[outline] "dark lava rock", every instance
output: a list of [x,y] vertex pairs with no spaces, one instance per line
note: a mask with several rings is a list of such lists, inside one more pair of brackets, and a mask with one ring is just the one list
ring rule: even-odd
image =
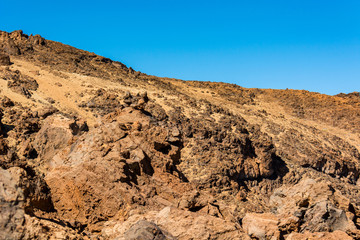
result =
[[0,66],[6,66],[11,65],[10,58],[9,56],[4,54],[0,53]]

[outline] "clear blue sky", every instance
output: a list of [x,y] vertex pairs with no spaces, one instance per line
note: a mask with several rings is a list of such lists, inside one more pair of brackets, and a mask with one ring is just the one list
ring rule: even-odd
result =
[[305,89],[330,94],[346,92],[360,91],[360,0],[354,0],[281,0],[214,1],[162,0],[74,1],[12,1],[0,0],[0,30],[9,31],[21,29],[27,34],[39,34],[48,39],[58,41],[120,61],[144,73],[160,76],[172,77],[187,80],[220,81],[234,83],[244,87]]

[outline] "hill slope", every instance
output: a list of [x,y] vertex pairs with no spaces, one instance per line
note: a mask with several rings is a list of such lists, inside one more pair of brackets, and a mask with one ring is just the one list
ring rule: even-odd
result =
[[359,152],[360,148],[360,95],[356,93],[333,96],[294,90],[248,89],[225,83],[186,81],[150,76],[133,70],[118,62],[37,36],[28,36],[19,31],[10,33],[0,32],[1,137],[0,144],[1,187],[0,198],[3,216],[0,220],[0,231],[4,232],[4,239],[137,239],[285,239],[340,239],[360,238]]

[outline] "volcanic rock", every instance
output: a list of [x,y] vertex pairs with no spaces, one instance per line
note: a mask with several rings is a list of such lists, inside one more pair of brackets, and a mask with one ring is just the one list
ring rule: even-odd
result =
[[24,227],[25,215],[23,206],[24,204],[24,198],[22,190],[16,185],[16,181],[11,176],[10,172],[4,169],[0,168],[0,207],[1,211],[0,220],[0,230],[1,234],[0,238],[5,240],[6,239],[20,239],[25,229]]
[[134,224],[129,230],[125,232],[124,237],[125,235],[125,239],[134,240],[140,239],[147,240],[159,240],[174,239],[165,236],[159,227],[155,224],[147,221],[141,220]]
[[6,66],[11,65],[10,58],[9,56],[4,54],[0,53],[0,66]]
[[0,31],[0,52],[5,55],[0,64],[11,64],[0,69],[0,169],[1,238],[10,239],[247,239],[360,239],[360,99],[357,92],[333,96],[296,90],[247,89],[233,84],[176,80],[146,75],[115,61],[56,42],[46,40],[39,35],[29,36],[20,31],[9,33]]

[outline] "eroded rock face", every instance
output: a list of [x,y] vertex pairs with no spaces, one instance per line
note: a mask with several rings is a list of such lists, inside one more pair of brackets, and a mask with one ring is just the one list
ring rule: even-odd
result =
[[20,50],[12,38],[8,38],[10,39],[7,39],[6,44],[5,42],[4,50],[7,54],[12,55],[19,55],[21,54]]
[[0,168],[0,207],[1,211],[0,218],[0,230],[1,234],[0,239],[20,239],[22,236],[25,229],[24,225],[25,219],[25,215],[23,206],[24,204],[24,198],[22,190],[18,187],[10,172],[4,169]]
[[11,64],[10,59],[11,58],[7,55],[0,53],[0,66],[7,66]]
[[[185,174],[189,179],[194,180],[202,181],[206,184],[221,185],[225,184],[216,181],[240,181],[250,179],[265,178],[270,177],[275,173],[274,166],[276,159],[275,150],[273,146],[266,135],[262,134],[255,130],[250,133],[247,128],[247,124],[244,120],[230,119],[221,119],[219,123],[209,120],[206,124],[198,119],[194,119],[184,126],[186,133],[189,137],[185,141],[183,158],[187,160],[182,162],[179,167],[186,168]],[[221,165],[217,164],[219,159],[221,159]],[[207,168],[202,167],[206,164]],[[227,179],[224,179],[224,174]]]
[[[72,219],[83,224],[100,224],[112,217],[128,204],[146,205],[146,197],[134,186],[142,182],[148,182],[150,177],[154,174],[154,167],[166,169],[167,164],[173,164],[170,157],[157,151],[154,147],[154,141],[148,141],[149,136],[156,126],[150,127],[150,118],[138,110],[129,108],[117,113],[107,116],[99,128],[93,129],[82,136],[69,147],[64,149],[53,157],[48,163],[49,170],[46,176],[46,180],[50,187],[56,209],[68,220]],[[43,135],[42,129],[38,135]],[[139,125],[141,125],[141,131],[139,131]],[[56,124],[57,128],[62,125]]]
[[[36,152],[37,163],[42,169],[43,177],[32,176],[20,169],[18,183],[26,193],[23,207],[29,215],[39,215],[53,218],[74,229],[68,232],[64,229],[52,228],[65,236],[72,236],[73,230],[84,232],[88,236],[95,235],[121,239],[125,236],[157,237],[167,239],[191,239],[231,239],[235,238],[280,239],[292,233],[325,232],[335,231],[350,232],[357,237],[355,211],[349,200],[333,187],[331,182],[309,179],[304,179],[294,185],[285,185],[275,190],[269,198],[272,212],[263,214],[246,213],[247,199],[252,197],[244,186],[256,180],[265,187],[267,183],[283,177],[287,169],[284,162],[277,155],[270,138],[257,128],[250,125],[243,119],[238,120],[230,115],[228,119],[208,120],[206,126],[198,119],[190,119],[175,111],[162,119],[157,117],[159,106],[152,108],[146,107],[146,101],[140,108],[138,104],[140,98],[134,100],[134,105],[122,106],[118,109],[100,118],[97,127],[89,129],[83,120],[75,120],[61,114],[43,115],[40,128],[33,128],[31,124],[19,125],[17,132],[29,133],[33,136],[29,141],[22,144],[18,152],[21,157],[31,160],[32,151]],[[156,225],[148,224],[141,230],[134,220],[149,219]],[[40,121],[40,116],[28,113],[24,120],[32,122]],[[38,224],[35,220],[29,218],[29,223]],[[157,233],[152,236],[150,228]],[[117,222],[122,224],[120,229]],[[130,99],[128,93],[125,98]]]
[[[154,204],[141,192],[146,192],[144,184],[157,185],[156,174],[165,175],[185,184],[196,180],[187,171],[196,169],[190,168],[184,168],[184,163],[189,164],[192,160],[182,155],[194,141],[198,142],[197,147],[201,146],[200,140],[205,132],[210,137],[210,131],[218,131],[201,128],[197,129],[196,125],[192,125],[192,132],[187,132],[187,137],[183,133],[188,124],[175,126],[166,120],[159,121],[154,117],[136,108],[126,107],[104,117],[99,127],[91,130],[78,138],[69,147],[65,147],[66,143],[73,137],[69,130],[67,119],[57,119],[56,124],[49,123],[55,118],[51,117],[46,120],[47,124],[40,130],[35,139],[35,146],[45,146],[44,150],[38,149],[40,156],[49,160],[46,165],[49,169],[45,178],[51,190],[55,208],[68,220],[72,219],[82,224],[97,228],[105,221],[115,216],[117,211],[128,205],[134,205],[145,206]],[[238,185],[241,180],[272,176],[274,172],[273,165],[275,154],[270,143],[263,142],[260,144],[252,142],[246,129],[246,123],[242,122],[242,132],[237,135],[223,131],[223,136],[208,147],[208,151],[220,155],[218,159],[225,158],[216,168],[208,164],[209,175],[196,174],[201,180],[196,184],[208,188],[215,187],[219,189],[232,185]],[[203,208],[220,217],[221,213],[216,209],[214,200],[209,200],[198,193],[190,199],[183,198],[179,203],[180,208],[197,211]],[[219,148],[231,139],[241,142],[244,137],[244,144],[233,144],[234,151],[230,151],[226,148]],[[52,138],[56,142],[57,136],[62,136],[58,141],[64,141],[62,150],[54,154],[54,144]],[[194,151],[193,156],[205,159],[206,151]],[[178,200],[172,199],[173,204],[177,204]],[[238,161],[229,161],[233,158],[238,158]],[[101,220],[96,217],[91,219],[95,216],[102,216]],[[50,134],[49,129],[56,132]],[[45,153],[53,153],[48,157]],[[42,141],[38,139],[47,139]]]
[[82,239],[82,236],[75,231],[66,227],[59,225],[59,222],[51,222],[34,216],[34,208],[43,208],[43,210],[50,211],[45,206],[47,205],[45,198],[41,195],[42,189],[35,189],[42,184],[35,183],[33,179],[29,179],[29,177],[24,177],[26,174],[24,169],[17,167],[13,167],[6,170],[1,168],[0,169],[0,208],[1,212],[0,217],[0,229],[1,233],[0,238],[5,240],[12,239],[47,239],[51,236],[60,239]]
[[[127,239],[124,233],[139,221],[146,219],[155,223],[161,230],[168,239],[199,239],[203,240],[208,239],[250,239],[247,235],[239,231],[236,224],[217,217],[202,215],[188,211],[184,211],[176,208],[167,207],[157,211],[151,211],[143,215],[135,214],[130,217],[123,223],[109,222],[107,224],[103,229],[102,233],[106,237],[122,240]],[[169,233],[172,235],[167,235]]]
[[246,239],[360,239],[360,221],[359,154],[360,113],[358,93],[330,96],[304,91],[247,89],[234,85],[219,83],[183,81],[146,75],[109,59],[35,36],[29,36],[20,31],[10,33],[0,32],[0,52],[10,55],[13,62],[9,67],[0,67],[0,82],[4,87],[0,93],[0,160],[1,174],[0,203],[5,214],[1,216],[0,227],[9,239]]
[[53,115],[49,117],[44,121],[43,126],[40,130],[36,135],[34,140],[33,145],[42,160],[47,161],[51,160],[58,152],[69,145],[73,139],[75,135],[88,130],[86,122],[79,122],[73,119],[57,114],[59,115]]
[[340,192],[335,190],[329,182],[324,182],[320,179],[316,180],[312,179],[304,179],[292,187],[282,187],[276,190],[270,198],[270,204],[272,207],[272,213],[258,214],[247,214],[242,222],[245,231],[251,236],[260,239],[280,239],[280,236],[293,232],[309,233],[310,232],[332,232],[336,231],[349,232],[357,231],[353,221],[351,221],[353,214],[350,210],[349,200],[344,197]]

